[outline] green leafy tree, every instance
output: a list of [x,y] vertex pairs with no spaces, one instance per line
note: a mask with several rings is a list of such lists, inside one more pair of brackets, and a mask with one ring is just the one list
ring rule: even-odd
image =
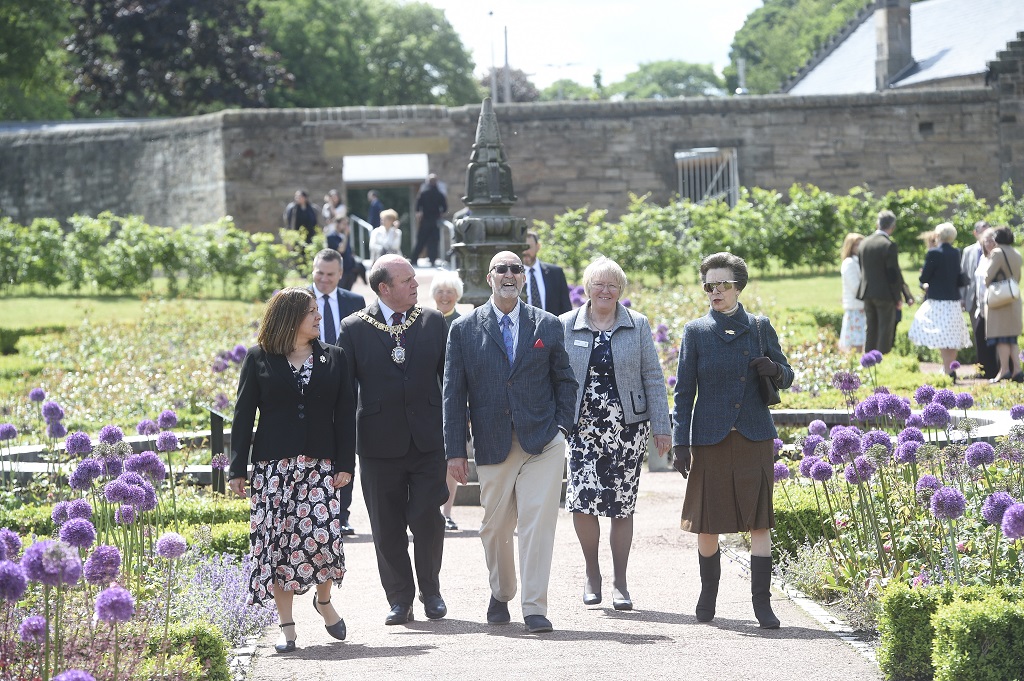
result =
[[214,111],[226,107],[266,107],[268,92],[288,77],[286,71],[278,65],[279,58],[265,46],[260,21],[262,14],[259,7],[232,0],[72,0],[74,31],[65,43],[74,65],[75,84],[80,93],[77,103],[81,115],[152,116],[179,116]]
[[618,222],[606,224],[591,237],[597,251],[614,260],[626,271],[653,274],[663,282],[675,280],[684,261],[680,256],[679,243],[683,227],[683,214],[678,202],[662,206],[648,202],[649,195],[640,196],[630,193],[629,209]]
[[[529,76],[522,70],[509,67],[510,85],[512,102],[533,102],[540,99],[540,93],[534,84],[529,80]],[[498,96],[494,103],[504,103],[504,83],[506,68],[502,67],[493,67],[477,82],[484,91],[490,92],[491,84],[491,75],[494,74]]]
[[0,4],[0,120],[55,119],[67,118],[70,114],[67,102],[71,92],[70,83],[64,72],[64,55],[58,47],[61,40],[71,29],[66,16],[66,3],[61,0],[7,0]]
[[571,273],[570,282],[579,281],[586,265],[592,257],[597,234],[603,229],[608,210],[596,210],[587,214],[588,206],[580,208],[555,216],[552,225],[538,219],[533,222],[547,256],[553,261],[562,263]]
[[596,88],[580,84],[570,79],[560,79],[540,92],[540,101],[561,101],[563,100],[574,101],[584,100],[591,101],[602,99],[602,95]]
[[608,86],[607,90],[610,95],[621,95],[626,99],[668,99],[681,97],[723,94],[723,82],[710,64],[697,64],[674,60],[665,60],[640,64],[637,70],[626,75],[623,81]]

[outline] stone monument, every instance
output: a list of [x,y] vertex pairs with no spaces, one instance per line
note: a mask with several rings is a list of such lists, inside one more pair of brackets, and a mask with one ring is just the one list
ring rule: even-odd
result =
[[509,250],[519,254],[526,248],[527,219],[510,215],[510,209],[517,199],[514,193],[511,171],[500,140],[496,116],[489,97],[483,100],[470,162],[467,169],[466,195],[461,199],[471,212],[455,221],[455,243],[453,247],[457,265],[465,287],[462,302],[480,305],[490,297],[491,290],[485,279],[491,259],[497,252]]

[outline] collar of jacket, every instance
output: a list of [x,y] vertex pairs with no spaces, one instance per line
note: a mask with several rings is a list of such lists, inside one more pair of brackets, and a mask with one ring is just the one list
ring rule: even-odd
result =
[[739,303],[736,311],[733,315],[729,315],[710,309],[708,315],[712,321],[712,327],[715,333],[725,342],[730,343],[739,337],[750,331],[752,323],[750,317],[741,304]]
[[[607,330],[608,334],[619,327],[635,327],[628,310],[620,303],[616,301],[616,319],[612,328]],[[576,310],[576,314],[575,321],[572,327],[574,331],[589,330],[587,322],[589,313],[590,301],[587,303]]]

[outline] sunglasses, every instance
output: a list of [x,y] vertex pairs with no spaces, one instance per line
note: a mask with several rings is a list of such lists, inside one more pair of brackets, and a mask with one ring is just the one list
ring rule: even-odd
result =
[[706,293],[711,293],[716,289],[724,292],[732,289],[737,282],[733,281],[721,281],[719,282],[706,282],[703,284],[703,288]]
[[506,274],[510,269],[513,274],[521,274],[525,272],[524,266],[519,264],[513,264],[509,265],[505,264],[500,264],[490,268],[495,272],[499,274]]

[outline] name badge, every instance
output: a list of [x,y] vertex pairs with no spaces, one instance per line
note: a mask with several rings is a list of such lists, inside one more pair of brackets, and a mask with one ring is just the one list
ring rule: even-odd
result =
[[573,341],[575,346],[585,347],[589,347],[589,342],[582,340],[577,339]]

